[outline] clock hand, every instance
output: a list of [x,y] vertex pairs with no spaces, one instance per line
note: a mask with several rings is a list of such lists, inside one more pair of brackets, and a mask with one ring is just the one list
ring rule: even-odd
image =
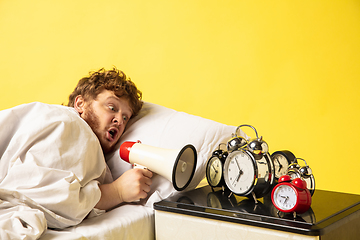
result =
[[285,198],[284,203],[286,203],[286,201],[290,198],[287,196],[280,195],[281,198]]
[[219,172],[217,170],[214,166],[213,164],[212,167],[214,169],[215,173],[215,175]]
[[239,173],[235,179],[233,183],[234,186],[235,184],[239,179],[241,174],[240,175],[240,171]]
[[236,158],[235,157],[235,161],[237,166],[239,170],[240,172],[241,170],[241,169]]
[[283,196],[280,197],[285,198],[284,203],[285,204],[289,198],[288,196],[285,197]]
[[243,173],[243,171],[242,171],[236,158],[235,157],[235,161],[237,166],[239,170],[239,173],[236,178],[234,182],[233,181],[233,186],[235,183],[236,181],[237,183],[240,177]]
[[238,182],[240,177],[243,173],[244,172],[240,169],[239,173],[236,178],[234,182],[233,181],[233,185],[237,182]]

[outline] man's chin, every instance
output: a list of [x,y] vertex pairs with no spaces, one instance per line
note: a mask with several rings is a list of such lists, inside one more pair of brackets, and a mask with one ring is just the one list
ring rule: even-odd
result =
[[116,149],[116,144],[111,144],[113,145],[107,144],[101,144],[101,145],[104,155],[111,153],[113,153]]

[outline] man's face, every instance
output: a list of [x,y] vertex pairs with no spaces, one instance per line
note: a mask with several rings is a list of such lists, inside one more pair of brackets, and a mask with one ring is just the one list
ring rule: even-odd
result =
[[112,151],[121,136],[124,131],[125,127],[132,115],[132,111],[129,105],[127,100],[123,98],[119,98],[111,91],[105,90],[99,94],[96,99],[89,102],[85,101],[81,110],[76,109],[80,114],[81,117],[87,122],[94,132],[98,138],[102,147],[104,154]]

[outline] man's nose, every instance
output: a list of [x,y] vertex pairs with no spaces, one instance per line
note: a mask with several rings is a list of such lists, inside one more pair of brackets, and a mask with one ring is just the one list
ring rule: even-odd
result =
[[122,117],[121,113],[119,113],[115,115],[113,119],[113,123],[114,123],[120,126],[121,125],[122,125],[124,121]]

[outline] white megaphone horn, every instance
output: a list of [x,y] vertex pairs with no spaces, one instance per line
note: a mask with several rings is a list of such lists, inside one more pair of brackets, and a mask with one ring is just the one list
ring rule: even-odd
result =
[[176,190],[180,191],[185,189],[190,183],[193,177],[195,171],[197,160],[197,153],[195,147],[190,144],[185,146],[179,150],[167,149],[150,146],[137,142],[125,141],[120,147],[119,153],[122,159],[132,164],[139,164],[164,177],[171,182]]

